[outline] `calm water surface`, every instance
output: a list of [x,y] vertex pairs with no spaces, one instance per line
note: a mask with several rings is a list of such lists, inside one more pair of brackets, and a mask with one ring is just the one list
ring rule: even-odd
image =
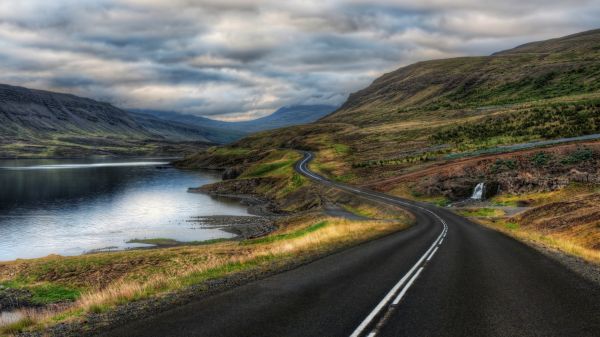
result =
[[169,238],[181,241],[195,241],[229,237],[233,235],[218,229],[206,229],[188,221],[192,216],[213,215],[247,215],[246,208],[234,202],[219,201],[203,194],[187,193],[187,188],[199,186],[220,180],[218,173],[182,171],[173,168],[157,169],[165,160],[106,161],[100,160],[0,160],[0,261],[45,256],[51,254],[76,255],[98,249],[121,249],[146,245],[125,243],[129,240],[137,238]]

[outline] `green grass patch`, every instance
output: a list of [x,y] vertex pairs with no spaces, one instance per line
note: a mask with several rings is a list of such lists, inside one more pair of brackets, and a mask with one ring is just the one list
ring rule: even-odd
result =
[[467,209],[459,210],[458,213],[464,216],[471,217],[492,217],[501,216],[505,214],[502,210],[491,208],[478,208],[476,209]]
[[303,186],[305,182],[306,181],[304,177],[299,174],[295,172],[294,173],[292,176],[291,184],[294,190],[295,189],[296,189]]
[[508,229],[512,230],[516,230],[519,229],[519,224],[512,222],[507,222],[506,224],[505,222],[505,227]]
[[352,181],[356,177],[355,174],[351,173],[347,173],[349,174],[339,175],[341,176],[335,176],[334,179],[335,181],[345,183]]
[[28,290],[32,295],[31,301],[36,304],[43,305],[53,303],[74,301],[80,297],[81,293],[79,289],[51,283],[35,284],[30,284],[31,280],[9,280],[11,281],[0,282],[1,285],[7,288]]
[[332,146],[335,152],[340,155],[346,155],[350,153],[350,148],[348,145],[342,144],[333,144],[333,146]]
[[270,243],[278,241],[287,240],[298,238],[323,228],[327,225],[327,221],[323,221],[316,224],[314,224],[306,228],[302,229],[289,233],[282,234],[276,235],[272,235],[261,238],[243,241],[242,244],[261,244]]
[[191,274],[185,277],[182,283],[185,285],[195,285],[207,280],[219,278],[229,274],[258,267],[282,256],[270,255],[265,256],[261,256],[244,262],[231,262],[215,268],[210,269],[206,271]]
[[287,194],[292,192],[302,187],[306,183],[306,179],[298,173],[294,172],[291,177],[288,181],[287,185],[280,191],[284,194]]
[[[432,135],[430,139],[437,143],[453,144],[457,147],[468,145],[478,148],[485,148],[505,144],[510,144],[527,141],[571,137],[600,133],[600,100],[592,99],[578,102],[554,103],[549,103],[482,118],[473,122],[461,123],[442,128]],[[543,164],[546,159],[538,156],[537,160]],[[585,160],[589,154],[583,154],[583,159],[579,158],[575,160]]]
[[264,176],[268,174],[272,174],[281,169],[287,167],[291,168],[295,161],[280,161],[282,162],[264,163],[258,164],[251,167],[243,176],[246,177],[259,177]]
[[437,206],[444,207],[450,204],[451,200],[444,196],[436,196],[428,197],[419,195],[413,192],[411,192],[412,196],[416,199],[420,201],[427,202],[433,204]]
[[233,155],[238,156],[247,154],[251,152],[252,151],[251,149],[234,147],[216,147],[212,152],[213,154],[220,155]]
[[73,301],[80,297],[81,293],[79,290],[55,284],[44,284],[46,285],[34,286],[28,289],[33,293],[32,301],[38,304],[47,304],[61,302]]
[[153,238],[149,239],[133,239],[126,242],[129,243],[134,243],[149,244],[159,246],[164,246],[177,245],[183,243],[176,240],[167,238]]

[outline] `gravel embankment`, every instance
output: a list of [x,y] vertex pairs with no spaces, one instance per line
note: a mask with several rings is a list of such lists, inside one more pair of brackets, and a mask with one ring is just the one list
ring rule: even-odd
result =
[[201,228],[219,228],[238,235],[239,238],[244,239],[250,239],[266,235],[278,228],[271,217],[261,216],[228,216],[216,215],[214,216],[205,216],[193,217],[189,222],[198,223]]

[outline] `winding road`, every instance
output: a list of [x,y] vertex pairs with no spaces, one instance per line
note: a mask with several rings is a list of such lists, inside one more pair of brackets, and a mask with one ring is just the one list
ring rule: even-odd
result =
[[307,165],[314,156],[307,152],[296,166],[296,170],[314,181],[378,202],[403,206],[416,216],[416,225],[406,230],[350,248],[294,269],[223,292],[105,332],[100,336],[205,336],[210,337],[277,336],[369,336],[551,336],[600,337],[600,288],[575,274],[560,264],[531,248],[502,234],[475,224],[445,209],[330,181],[310,171]]

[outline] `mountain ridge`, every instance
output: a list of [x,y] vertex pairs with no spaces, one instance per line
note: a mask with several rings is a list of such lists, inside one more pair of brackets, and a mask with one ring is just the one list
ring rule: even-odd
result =
[[147,114],[166,120],[173,121],[180,123],[188,123],[192,125],[201,125],[217,129],[230,130],[241,132],[240,136],[246,135],[253,132],[257,132],[300,124],[311,123],[333,112],[337,107],[332,105],[318,104],[313,105],[293,105],[281,107],[269,115],[251,120],[233,122],[216,120],[205,117],[181,113],[173,111],[169,111],[142,109],[130,109],[130,111]]
[[[600,49],[599,45],[600,29],[544,41],[533,42],[487,56],[463,57],[424,61],[399,68],[376,79],[367,87],[351,94],[346,102],[334,113],[323,119],[327,121],[372,123],[374,111],[385,113],[400,111],[453,109],[511,104],[533,99],[545,99],[580,93],[582,94],[594,92],[600,89]],[[387,117],[398,118],[398,114],[391,113]],[[535,49],[536,53],[523,52]]]
[[[201,130],[180,125],[169,124],[165,122],[151,124],[148,120],[142,123],[129,113],[110,104],[75,95],[21,87],[4,84],[0,84],[0,157],[78,157],[92,155],[115,155],[119,156],[132,155],[177,155],[192,152],[194,143],[201,148],[214,142],[203,136]],[[179,148],[173,144],[184,142]]]

